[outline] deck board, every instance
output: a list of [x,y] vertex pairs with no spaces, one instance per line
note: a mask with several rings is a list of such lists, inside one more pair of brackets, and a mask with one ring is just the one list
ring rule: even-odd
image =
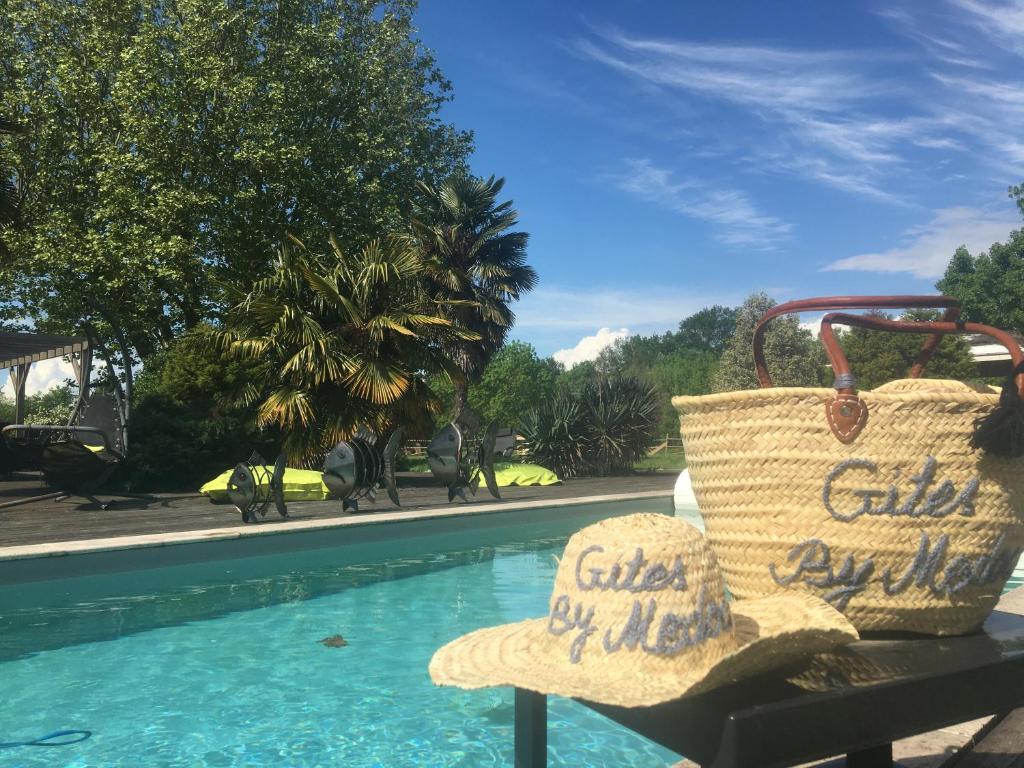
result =
[[[45,500],[0,509],[0,548],[91,539],[243,526],[239,515],[230,505],[216,504],[197,494],[159,494],[159,500],[121,498],[100,494],[101,500],[113,502],[109,509],[101,510],[81,499]],[[502,500],[493,499],[482,487],[475,497],[469,496],[472,503],[510,504],[516,502],[672,490],[678,473],[664,472],[605,478],[575,478],[554,486],[509,487],[501,489]],[[361,503],[362,508],[372,512],[417,511],[450,506],[445,489],[428,477],[402,473],[398,479],[402,508],[395,507],[382,492],[374,504]],[[353,516],[342,512],[340,500],[312,502],[293,502],[288,504],[290,520],[307,520]],[[0,483],[0,502],[49,492],[38,479],[24,477]],[[272,508],[261,525],[272,525],[281,519]]]
[[1024,709],[1017,709],[1004,716],[983,733],[976,743],[970,744],[943,765],[942,768],[1024,768]]

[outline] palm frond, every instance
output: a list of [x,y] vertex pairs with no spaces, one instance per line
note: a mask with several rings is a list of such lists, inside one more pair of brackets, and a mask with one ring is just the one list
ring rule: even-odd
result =
[[359,310],[353,302],[339,291],[337,285],[330,279],[318,273],[303,261],[297,266],[303,277],[314,293],[327,303],[336,311],[346,314],[351,321],[357,323],[362,323],[362,316]]
[[408,388],[411,374],[399,364],[380,359],[354,358],[350,370],[343,382],[350,387],[355,395],[375,404],[383,405],[395,402]]

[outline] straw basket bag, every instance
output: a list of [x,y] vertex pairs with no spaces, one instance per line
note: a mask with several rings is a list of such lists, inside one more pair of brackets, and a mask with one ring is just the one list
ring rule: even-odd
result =
[[[754,336],[754,355],[761,389],[674,399],[696,498],[729,588],[738,599],[750,599],[792,589],[804,589],[829,601],[860,630],[898,630],[940,635],[960,634],[977,629],[994,606],[1024,547],[1024,356],[1011,335],[988,326],[956,322],[960,310],[954,298],[897,296],[893,297],[834,297],[781,304],[762,317]],[[869,316],[832,313],[822,318],[821,336],[836,376],[835,389],[773,387],[763,354],[764,329],[773,317],[798,311],[877,308],[937,307],[946,309],[941,322],[902,322]],[[898,332],[930,334],[909,377],[858,394],[846,359],[831,328],[834,323]],[[1016,371],[1001,396],[992,389],[955,381],[919,379],[926,362],[946,333],[979,333],[991,336],[1008,348]]]

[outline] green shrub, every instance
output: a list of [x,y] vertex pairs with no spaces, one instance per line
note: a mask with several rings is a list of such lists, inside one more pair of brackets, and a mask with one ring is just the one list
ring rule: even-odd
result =
[[152,491],[196,490],[202,483],[248,457],[255,448],[270,462],[276,458],[280,442],[279,435],[255,428],[253,408],[226,405],[229,395],[238,391],[249,379],[249,365],[223,359],[217,354],[194,343],[190,334],[181,338],[168,350],[148,358],[136,384],[135,402],[129,434],[129,453],[125,474],[133,489]]
[[520,429],[528,444],[529,460],[552,469],[562,478],[582,475],[605,476],[629,472],[634,464],[655,441],[659,408],[657,392],[654,387],[632,378],[602,378],[582,383],[577,391],[563,390],[555,397],[541,403],[526,415]]
[[529,460],[552,470],[561,478],[571,477],[585,473],[586,465],[584,454],[584,420],[582,403],[570,392],[560,391],[555,397],[540,403],[525,414],[521,422],[519,432],[527,441]]

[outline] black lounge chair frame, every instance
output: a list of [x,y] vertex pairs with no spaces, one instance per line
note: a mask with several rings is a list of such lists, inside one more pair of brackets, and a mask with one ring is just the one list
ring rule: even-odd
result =
[[[62,345],[32,356],[19,358],[11,368],[16,390],[17,415],[21,417],[25,380],[32,361],[66,356],[70,361],[80,389],[67,425],[12,424],[3,428],[2,433],[8,447],[26,464],[42,471],[47,482],[68,497],[80,496],[106,510],[111,503],[98,501],[95,494],[126,458],[133,378],[130,353],[123,334],[117,325],[102,313],[112,328],[121,352],[124,385],[116,374],[109,351],[90,321],[83,322],[86,337],[39,337],[58,340]],[[94,350],[102,358],[110,372],[111,394],[91,392],[91,370]],[[152,496],[117,492],[117,496],[155,500]],[[19,338],[30,339],[32,334],[18,334]],[[100,450],[89,450],[90,444]]]

